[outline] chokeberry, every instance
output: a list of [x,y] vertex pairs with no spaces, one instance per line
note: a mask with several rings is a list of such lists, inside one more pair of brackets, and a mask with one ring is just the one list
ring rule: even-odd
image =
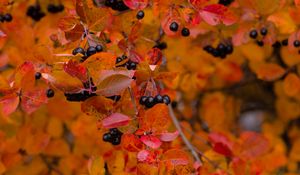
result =
[[264,36],[267,35],[268,31],[266,28],[262,28],[260,31],[260,34]]
[[262,41],[257,41],[257,43],[256,41],[257,45],[261,47],[264,46],[264,42]]
[[41,74],[40,72],[36,72],[35,74],[35,78],[36,80],[40,79],[42,75]]
[[83,55],[85,55],[85,50],[83,48],[79,47],[78,47],[76,48],[72,51],[73,56],[74,55],[77,55],[79,53]]
[[256,39],[258,35],[257,30],[253,29],[255,30],[251,30],[249,34],[250,38],[255,39]]
[[276,48],[280,48],[281,47],[281,43],[278,41],[276,41],[276,42],[272,44],[272,47]]
[[143,19],[145,14],[143,13],[145,12],[141,10],[137,12],[136,17],[136,18],[140,20]]
[[163,97],[159,94],[155,96],[154,99],[155,103],[163,103]]
[[120,133],[120,131],[116,128],[111,128],[110,130],[110,134],[114,136],[118,136]]
[[121,142],[121,137],[116,137],[112,140],[111,144],[112,142],[112,145],[119,145]]
[[57,12],[57,8],[55,4],[48,4],[47,8],[48,12],[52,13],[56,13]]
[[166,103],[164,104],[169,105],[171,102],[170,97],[168,95],[164,95],[163,98],[163,103]]
[[41,11],[41,8],[39,4],[35,4],[37,5],[32,5],[28,7],[26,14],[28,16],[32,18],[33,20],[38,21],[45,16],[45,13]]
[[233,53],[233,47],[230,43],[230,45],[227,45],[226,48],[226,53],[229,54]]
[[220,52],[216,49],[214,49],[211,54],[215,57],[219,57],[220,56]]
[[295,40],[293,44],[295,48],[296,47],[299,47],[300,45],[300,41],[299,40]]
[[281,41],[281,43],[283,46],[287,46],[288,44],[288,39],[285,39]]
[[157,48],[161,50],[168,48],[167,47],[167,46],[166,42],[159,42],[152,48]]
[[3,20],[7,22],[11,22],[13,18],[11,14],[8,13],[3,16]]
[[109,133],[105,133],[103,136],[103,141],[108,142],[110,142],[112,139],[112,135]]
[[102,52],[103,50],[103,46],[101,45],[96,45],[96,47],[95,47],[97,52]]
[[208,45],[203,48],[203,49],[209,53],[213,53],[214,49],[212,46]]
[[226,6],[230,5],[233,1],[234,0],[219,0],[218,4],[222,4],[222,5]]
[[149,96],[145,102],[145,106],[148,108],[152,108],[155,104],[154,99],[152,96]]
[[49,98],[53,97],[55,93],[54,94],[54,90],[50,89],[49,88],[46,92],[47,97]]
[[220,43],[219,45],[218,43],[217,50],[221,53],[225,53],[226,51],[226,46],[224,44]]
[[146,102],[148,97],[147,96],[144,96],[140,97],[139,103],[142,105],[145,105]]
[[120,57],[117,57],[116,60],[116,64],[117,64],[123,61],[124,60]]
[[128,62],[127,67],[128,70],[135,70],[137,65],[137,63],[133,62]]
[[117,2],[117,0],[106,0],[105,3],[106,6],[109,7],[115,6]]
[[178,31],[179,26],[177,22],[172,22],[169,27],[170,30],[174,32]]
[[186,37],[190,35],[190,32],[188,28],[184,27],[183,29],[182,27],[181,34],[182,36]]
[[88,57],[96,53],[97,51],[95,47],[91,46],[87,49],[86,55],[88,56]]

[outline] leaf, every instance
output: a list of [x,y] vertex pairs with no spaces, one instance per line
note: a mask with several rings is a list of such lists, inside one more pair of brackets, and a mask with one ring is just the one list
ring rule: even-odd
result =
[[267,81],[273,81],[283,76],[285,72],[285,70],[283,68],[276,64],[272,63],[265,63],[258,65],[256,69],[255,67],[254,73],[255,72],[258,78]]
[[106,98],[103,96],[94,96],[96,97],[92,97],[84,101],[81,105],[81,111],[87,114],[87,115],[96,116],[96,117],[102,119],[105,115],[106,117],[107,113],[113,109],[113,105],[114,101],[110,99]]
[[269,149],[269,142],[263,135],[253,132],[243,132],[240,137],[241,144],[240,147],[241,151],[240,151],[239,155],[242,159],[247,160],[257,158],[265,154],[266,154]]
[[122,91],[123,91],[130,86],[131,82],[133,81],[132,76],[132,75],[121,74],[116,72],[115,74],[112,74],[108,76],[107,75],[107,74],[103,76],[106,76],[97,86],[97,90],[96,93],[101,95],[108,96],[120,95]]
[[147,6],[149,2],[148,1],[150,0],[123,0],[123,1],[128,8],[129,6],[129,8],[134,10],[138,9],[141,10],[147,7]]
[[125,133],[122,136],[122,140],[121,145],[122,143],[122,148],[123,148],[128,151],[131,152],[137,152],[143,149],[144,145],[143,144],[137,136],[133,134],[129,134]]
[[138,161],[142,161],[142,162],[147,160],[148,157],[150,153],[148,150],[142,150],[138,152],[137,157]]
[[44,89],[39,88],[35,88],[30,90],[24,91],[22,91],[21,102],[21,106],[22,108],[25,112],[30,114],[31,113],[38,109],[40,106],[46,103],[47,103],[48,99],[46,94],[46,90]]
[[94,157],[90,159],[89,158],[88,165],[88,169],[89,175],[103,175],[105,174],[104,161],[103,157],[99,156],[95,157]]
[[229,157],[233,156],[232,149],[233,151],[233,143],[224,135],[220,133],[210,133],[208,138],[211,143],[213,147],[213,150],[218,153],[223,155]]
[[114,113],[102,120],[102,124],[104,128],[115,128],[123,126],[125,126],[129,123],[130,119],[129,117],[123,114],[119,113]]
[[170,142],[176,139],[179,134],[179,133],[180,132],[176,131],[172,133],[162,133],[160,136],[160,140],[166,142]]
[[189,164],[189,157],[187,153],[188,152],[186,152],[181,149],[170,149],[165,152],[164,152],[163,156],[163,160],[166,161],[170,162],[173,165],[171,166],[185,165]]
[[193,5],[193,7],[194,7],[198,10],[202,9],[206,4],[207,6],[207,3],[211,0],[189,0],[189,3]]
[[295,96],[296,95],[300,92],[300,78],[294,73],[289,73],[285,78],[283,82],[283,87],[285,94],[286,94],[291,97]]
[[0,110],[2,115],[7,116],[14,112],[17,108],[19,104],[19,96],[18,96],[15,94],[10,94],[0,98]]
[[201,9],[199,13],[203,20],[209,24],[214,26],[215,25],[222,23],[226,25],[230,25],[234,24],[237,20],[236,16],[230,11],[227,7],[220,4],[214,4],[206,6],[202,9]]
[[157,137],[150,135],[142,135],[140,139],[143,143],[151,148],[156,149],[160,147],[162,143]]
[[170,30],[170,25],[172,22],[176,22],[180,27],[181,24],[180,15],[179,11],[175,8],[169,8],[167,12],[164,15],[161,21],[161,25],[163,30],[164,30],[165,34],[169,36],[173,36],[177,34],[178,33]]
[[79,79],[83,82],[86,82],[88,78],[87,74],[87,70],[84,66],[77,62],[72,60],[69,60],[68,62],[63,65],[64,71],[70,75]]
[[268,15],[272,13],[278,8],[280,7],[280,0],[265,0],[263,3],[259,0],[238,0],[239,4],[243,7],[246,8],[250,8],[255,10],[262,15]]

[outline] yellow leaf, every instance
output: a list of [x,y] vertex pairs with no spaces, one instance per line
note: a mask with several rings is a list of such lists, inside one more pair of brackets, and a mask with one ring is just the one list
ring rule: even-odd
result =
[[93,158],[90,160],[89,161],[88,167],[89,175],[104,175],[105,173],[104,162],[103,157],[98,156],[95,158]]

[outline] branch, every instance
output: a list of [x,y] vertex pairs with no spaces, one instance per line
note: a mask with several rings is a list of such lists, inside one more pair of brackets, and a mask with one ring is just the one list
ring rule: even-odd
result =
[[182,139],[185,144],[191,152],[194,158],[197,162],[201,162],[201,161],[196,150],[195,151],[194,147],[186,137],[183,132],[180,126],[180,124],[175,115],[171,105],[168,105],[169,112],[172,120]]

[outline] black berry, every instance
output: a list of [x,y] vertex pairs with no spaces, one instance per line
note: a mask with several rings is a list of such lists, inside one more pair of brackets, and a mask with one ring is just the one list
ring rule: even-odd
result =
[[221,53],[225,53],[226,51],[226,46],[224,44],[220,43],[219,45],[218,43],[217,50]]
[[230,5],[233,1],[234,0],[219,0],[218,4],[222,4],[222,5],[226,6]]
[[73,55],[77,55],[79,53],[83,55],[85,55],[85,50],[83,48],[79,47],[77,48],[75,48],[72,52]]
[[160,42],[156,44],[153,48],[157,48],[161,50],[168,48],[167,47],[167,43],[165,42]]
[[105,133],[103,136],[103,141],[108,142],[110,142],[112,139],[112,135],[109,133]]
[[257,45],[261,47],[264,46],[264,42],[262,41],[257,41],[257,43],[256,41]]
[[152,96],[149,96],[145,102],[145,106],[148,108],[152,108],[155,104],[154,99]]
[[139,102],[141,105],[145,105],[146,102],[148,97],[146,96],[142,96],[139,101]]
[[48,89],[46,92],[47,97],[49,98],[53,97],[55,93],[54,92],[52,89]]
[[164,104],[169,105],[171,102],[170,97],[168,95],[164,95],[163,98],[163,103],[166,103]]
[[117,57],[116,60],[116,64],[117,64],[123,61],[124,60],[120,57]]
[[281,43],[283,46],[287,46],[288,44],[288,39],[285,39],[281,41]]
[[296,47],[299,47],[300,45],[300,41],[299,40],[295,40],[293,44],[295,48]]
[[35,74],[35,78],[36,80],[40,79],[42,75],[41,74],[40,72],[36,72]]
[[233,53],[233,47],[230,43],[230,45],[227,45],[226,48],[226,53],[229,54]]
[[272,44],[272,47],[276,48],[280,48],[281,47],[281,43],[278,41],[276,41],[276,42]]
[[158,104],[159,103],[163,103],[163,97],[159,94],[154,97],[154,102]]
[[96,47],[95,47],[97,52],[102,52],[103,50],[103,49],[102,45],[96,45]]
[[3,20],[7,22],[11,22],[13,18],[11,14],[8,13],[3,16]]
[[145,12],[141,10],[137,12],[136,17],[136,18],[140,20],[143,19],[145,14],[143,13]]
[[255,39],[256,39],[258,35],[257,30],[253,29],[255,30],[251,30],[249,34],[250,38]]
[[174,22],[172,22],[169,27],[170,30],[174,32],[178,31],[179,26],[178,23]]
[[264,36],[267,35],[268,31],[266,28],[262,28],[260,31],[260,34]]
[[190,33],[189,29],[184,27],[183,29],[182,27],[181,34],[182,36],[186,37],[190,35]]
[[97,51],[95,47],[91,46],[87,49],[86,55],[88,56],[88,57],[96,53]]
[[208,45],[209,46],[206,46],[203,48],[206,52],[211,53],[213,53],[214,49],[212,46]]
[[121,142],[121,138],[119,137],[117,137],[113,139],[111,143],[113,144],[111,145],[119,145]]

